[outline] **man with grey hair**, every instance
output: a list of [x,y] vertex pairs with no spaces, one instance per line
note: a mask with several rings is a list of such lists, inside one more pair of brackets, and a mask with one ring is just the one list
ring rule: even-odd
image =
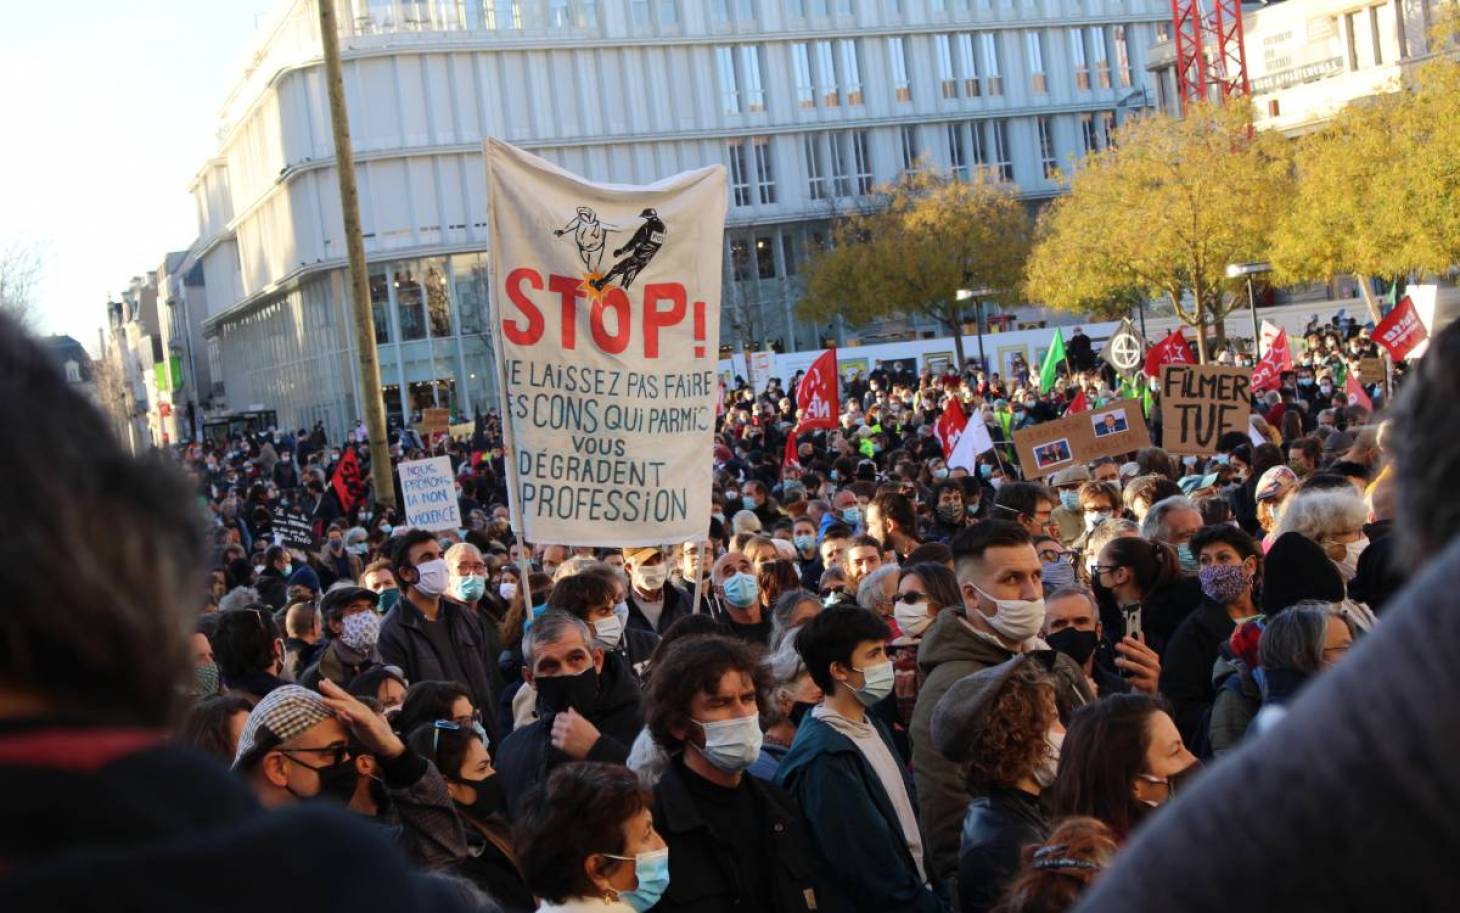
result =
[[901,570],[900,566],[893,564],[885,564],[862,578],[858,585],[856,598],[859,606],[883,618],[890,618]]
[[1201,514],[1195,503],[1185,495],[1174,495],[1164,499],[1151,506],[1141,524],[1140,532],[1143,539],[1165,543],[1177,551],[1183,569],[1190,573],[1195,573],[1197,563],[1189,548],[1190,539],[1203,525]]
[[1150,647],[1136,639],[1125,637],[1112,649],[1105,637],[1094,593],[1082,584],[1059,589],[1047,598],[1045,617],[1040,636],[1053,649],[1068,656],[1081,666],[1087,680],[1099,696],[1136,691],[1157,694],[1161,668],[1159,656]]
[[625,764],[633,741],[643,725],[642,693],[626,664],[605,664],[605,653],[594,645],[589,627],[571,613],[551,609],[535,619],[521,643],[524,657],[523,679],[538,690],[538,720],[515,730],[503,741],[494,758],[506,794],[514,803],[558,765],[575,760]]

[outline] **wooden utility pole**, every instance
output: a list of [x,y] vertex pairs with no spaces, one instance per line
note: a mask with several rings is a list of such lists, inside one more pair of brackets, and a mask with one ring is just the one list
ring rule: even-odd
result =
[[344,230],[347,246],[353,316],[360,370],[362,409],[370,446],[371,478],[374,498],[378,506],[395,506],[396,501],[387,435],[385,412],[361,225],[353,154],[343,82],[334,0],[316,0],[318,6],[326,80],[330,109]]

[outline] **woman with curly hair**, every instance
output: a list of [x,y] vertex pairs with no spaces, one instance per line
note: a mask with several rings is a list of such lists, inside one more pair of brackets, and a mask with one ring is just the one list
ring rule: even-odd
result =
[[931,727],[934,744],[948,759],[966,765],[971,801],[964,820],[959,857],[958,909],[966,913],[987,913],[1019,871],[1023,847],[1045,840],[1049,828],[1038,797],[1053,784],[1064,730],[1058,715],[1051,666],[1053,653],[1026,653],[999,665],[968,675],[954,684],[936,705]]
[[1061,913],[1072,908],[1090,883],[1107,867],[1119,847],[1110,829],[1096,818],[1072,817],[1062,820],[1043,844],[1026,850],[1024,867],[995,909],[995,913]]

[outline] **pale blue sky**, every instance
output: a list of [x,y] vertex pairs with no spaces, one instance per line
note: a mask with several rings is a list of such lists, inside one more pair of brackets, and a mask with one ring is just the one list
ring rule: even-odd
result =
[[89,349],[95,349],[108,295],[116,295],[133,276],[158,267],[166,251],[189,247],[196,234],[194,207],[185,187],[213,151],[218,111],[252,41],[255,26],[276,0],[68,0],[60,2],[5,3],[0,30],[0,104],[7,137],[0,144],[0,243],[17,240],[40,244],[46,265],[37,296],[38,330],[71,334]]

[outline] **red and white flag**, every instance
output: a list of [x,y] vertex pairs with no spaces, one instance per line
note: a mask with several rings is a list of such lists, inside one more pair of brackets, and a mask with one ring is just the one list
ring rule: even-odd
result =
[[1347,376],[1345,384],[1345,391],[1349,405],[1359,405],[1372,413],[1374,404],[1357,379],[1354,372],[1350,371]]
[[1159,377],[1164,366],[1168,364],[1195,364],[1195,359],[1185,339],[1182,328],[1178,327],[1159,343],[1151,347],[1147,354],[1144,371],[1148,376]]
[[1400,361],[1421,342],[1428,338],[1428,333],[1418,313],[1410,296],[1406,295],[1384,319],[1375,328],[1373,338],[1387,350],[1394,361]]
[[967,420],[953,447],[951,455],[946,460],[950,469],[961,467],[971,473],[976,472],[976,459],[982,453],[992,449],[994,445],[988,428],[980,418],[974,416]]
[[957,398],[949,398],[940,417],[935,424],[934,433],[942,446],[945,461],[951,458],[959,438],[967,425],[968,419]]
[[796,391],[796,404],[799,411],[799,419],[796,431],[837,428],[839,406],[836,349],[832,348],[824,351],[817,357],[801,380]]
[[1081,389],[1069,404],[1064,413],[1065,416],[1081,413],[1089,410],[1089,404],[1083,389]]
[[1279,388],[1281,380],[1281,372],[1292,369],[1291,351],[1285,330],[1280,329],[1268,346],[1266,351],[1253,370],[1251,387],[1255,392]]

